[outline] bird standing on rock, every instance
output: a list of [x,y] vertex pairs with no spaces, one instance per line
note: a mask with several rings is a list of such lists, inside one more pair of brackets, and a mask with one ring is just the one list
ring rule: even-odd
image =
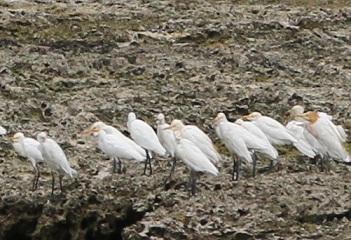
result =
[[[276,120],[267,116],[263,116],[261,113],[257,112],[253,112],[248,115],[242,116],[243,119],[245,119],[249,120],[255,124],[258,128],[260,128],[267,137],[270,142],[273,146],[276,145],[287,145],[297,143],[297,141],[286,127]],[[271,160],[270,168],[273,168],[274,162],[273,164],[273,160]]]
[[[307,128],[309,132],[313,135],[326,150],[327,156],[323,156],[322,161],[327,161],[328,156],[329,157],[337,161],[343,162],[347,162],[347,163],[351,162],[351,158],[343,145],[342,138],[341,140],[340,135],[335,128],[332,123],[329,119],[324,117],[320,117],[316,111],[309,111],[302,114],[295,114],[294,117],[300,117],[308,121]],[[329,170],[329,165],[326,169]]]
[[[112,134],[108,134],[107,132],[110,132],[111,129],[107,128],[105,124],[101,122],[95,122],[90,128],[82,132],[82,134],[97,133],[98,145],[100,150],[112,157],[114,161],[114,169],[116,161],[121,162],[121,159],[133,160],[140,161],[140,162],[145,161],[145,152],[140,153],[138,150],[139,146],[135,147],[135,143],[130,139],[126,137],[121,133],[121,135],[116,133]],[[130,141],[134,143],[132,145]]]
[[177,143],[176,152],[176,156],[187,165],[191,172],[189,180],[190,190],[191,194],[195,196],[196,188],[197,172],[203,172],[205,171],[217,176],[219,171],[217,169],[202,151],[192,142],[187,139],[184,139],[179,131],[175,131],[174,133]]
[[39,148],[42,154],[44,161],[48,166],[51,170],[52,174],[52,188],[51,197],[55,196],[54,195],[54,187],[55,179],[54,172],[58,172],[59,176],[59,181],[61,193],[63,191],[62,184],[62,179],[65,174],[72,178],[77,174],[76,170],[70,167],[70,165],[65,154],[59,145],[52,139],[48,138],[46,132],[41,132],[37,135],[37,139],[40,143]]
[[172,159],[172,167],[169,175],[165,181],[165,184],[170,180],[174,172],[176,164],[175,149],[176,151],[177,144],[173,131],[169,129],[165,129],[169,127],[169,126],[170,125],[165,122],[165,117],[161,112],[157,117],[157,135],[160,142]]
[[212,141],[201,129],[194,125],[184,125],[181,120],[175,119],[171,122],[170,126],[165,129],[171,129],[175,131],[177,131],[181,133],[182,138],[187,139],[195,144],[207,157],[211,162],[215,164],[221,160],[221,156],[220,155],[215,148],[213,143]]
[[[268,156],[272,159],[277,159],[278,155],[277,151],[268,143],[258,137],[240,125],[235,123],[229,122],[226,117],[224,113],[218,113],[214,121],[215,126],[217,130],[217,134],[219,133],[220,137],[223,141],[230,152],[233,156],[233,165],[232,180],[238,180],[240,167],[241,159],[253,164],[253,176],[255,173],[256,163],[256,159],[252,157],[249,150],[252,150],[261,152]],[[234,178],[234,173],[236,173],[236,178]]]
[[[127,137],[118,130],[112,126],[106,124],[100,121],[97,121],[88,129],[82,132],[82,134],[86,134],[91,132],[98,137],[98,145],[101,150],[109,155],[113,158],[113,172],[117,171],[118,173],[122,173],[122,159],[134,159],[140,161],[145,161],[146,157],[145,151],[131,139]],[[102,129],[106,134],[110,134],[116,136],[112,139],[109,135],[106,139],[104,134],[100,134],[100,139],[98,134]],[[106,148],[106,144],[115,145],[117,144],[116,149],[114,149],[112,153],[108,148]],[[123,151],[127,149],[131,152],[123,158]],[[119,151],[115,152],[117,149],[121,149]],[[136,151],[139,153],[137,154],[133,153]],[[141,156],[144,160],[140,159],[140,154]],[[106,152],[103,150],[101,149],[106,149]],[[106,140],[102,140],[103,137]],[[115,166],[118,164],[118,167]],[[116,157],[119,155],[120,157]]]
[[33,191],[37,189],[38,184],[40,176],[40,174],[39,163],[44,162],[44,160],[40,151],[39,148],[40,143],[34,139],[26,137],[25,137],[23,133],[19,132],[9,139],[13,140],[13,146],[15,150],[19,155],[28,159],[31,163],[33,167],[34,171],[34,178],[32,188]]
[[159,140],[155,132],[151,126],[145,122],[136,118],[135,112],[130,112],[128,115],[128,119],[127,126],[133,140],[140,146],[145,149],[146,157],[145,165],[143,174],[146,174],[147,165],[149,165],[149,173],[151,176],[152,172],[151,157],[149,151],[152,151],[162,156],[166,155],[166,151],[159,141]]

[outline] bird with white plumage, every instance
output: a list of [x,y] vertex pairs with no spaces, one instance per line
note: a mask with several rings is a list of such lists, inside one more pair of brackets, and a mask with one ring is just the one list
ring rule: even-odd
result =
[[167,183],[171,178],[174,172],[176,164],[175,152],[177,145],[176,139],[175,139],[173,131],[169,129],[167,129],[170,125],[166,123],[164,114],[160,113],[157,117],[156,124],[157,122],[157,135],[160,142],[167,152],[171,157],[172,161],[172,165],[170,173],[168,177],[166,178],[165,183]]
[[306,127],[311,134],[315,137],[324,148],[326,150],[327,156],[323,156],[325,162],[328,157],[340,162],[344,162],[348,163],[351,162],[351,158],[349,154],[343,144],[342,140],[338,132],[333,125],[331,121],[327,118],[319,116],[318,112],[314,111],[309,111],[302,114],[296,114],[293,116],[302,118],[308,121],[308,123]]
[[220,155],[215,148],[215,147],[212,141],[201,129],[194,125],[184,125],[181,120],[175,119],[171,122],[171,123],[169,127],[165,128],[167,129],[171,129],[175,131],[179,131],[181,134],[182,138],[187,139],[195,144],[207,157],[211,162],[215,164],[219,162],[221,160],[221,156]]
[[[131,156],[133,152],[137,151],[145,160],[146,158],[146,154],[144,150],[137,144],[131,139],[126,136],[113,126],[103,123],[105,122],[97,121],[89,128],[92,129],[98,129],[102,130],[106,132],[106,134],[111,134],[116,136],[114,137],[118,139],[119,140],[115,141],[118,145],[118,143],[124,143],[121,145],[125,148],[127,144],[130,146],[126,147],[132,151],[131,155],[130,153]],[[114,158],[111,154],[107,154],[110,155],[113,159],[113,172],[117,171],[118,173],[122,173],[122,159],[118,158],[117,155]],[[93,135],[98,137],[98,131],[90,131],[94,134]],[[103,145],[102,140],[99,141],[99,137],[98,139],[97,137],[98,145],[99,143]],[[129,155],[127,160],[132,159]],[[137,159],[140,159],[140,156],[137,156]],[[89,132],[89,129],[85,130]],[[84,130],[83,134],[86,134]],[[118,167],[116,166],[118,163]]]
[[116,161],[121,162],[121,159],[130,160],[134,160],[140,162],[145,161],[146,159],[145,151],[140,152],[139,146],[135,147],[135,143],[130,139],[126,137],[121,133],[120,134],[115,131],[102,122],[95,122],[90,128],[83,131],[82,134],[96,133],[98,145],[99,149],[106,154],[113,158],[114,162],[114,169]]
[[14,136],[10,138],[13,142],[13,146],[16,152],[21,156],[28,159],[31,163],[33,167],[34,171],[34,178],[32,186],[33,191],[37,189],[38,184],[40,176],[40,172],[39,165],[37,164],[44,162],[41,152],[39,148],[40,143],[36,140],[32,138],[26,137],[25,137],[23,133],[19,132],[15,134],[14,135]]
[[44,161],[51,170],[52,174],[52,186],[51,197],[55,196],[54,195],[54,187],[55,179],[54,172],[57,172],[59,175],[59,181],[61,193],[63,191],[62,184],[62,179],[64,174],[70,176],[68,177],[73,178],[77,175],[77,171],[75,169],[71,168],[67,158],[61,147],[53,139],[49,138],[45,132],[40,132],[37,136],[37,140],[40,142],[39,149],[43,157]]
[[151,126],[145,122],[141,120],[136,118],[135,112],[130,112],[128,115],[128,119],[127,126],[133,140],[141,147],[145,149],[146,157],[145,165],[143,174],[146,174],[146,169],[149,164],[149,174],[152,175],[152,169],[150,151],[154,152],[162,156],[166,155],[166,150],[161,144],[158,139],[157,135]]
[[[219,133],[225,145],[232,155],[233,159],[233,169],[232,176],[233,180],[238,180],[241,160],[242,159],[249,163],[253,164],[253,175],[255,175],[256,163],[256,159],[251,156],[250,150],[258,151],[266,155],[271,159],[276,159],[278,156],[276,149],[269,144],[252,133],[240,125],[236,123],[229,122],[226,117],[224,113],[218,113],[215,119],[213,120],[215,127]],[[234,178],[234,173],[236,173],[236,178]]]
[[196,189],[197,172],[208,172],[216,176],[219,174],[218,170],[211,162],[207,157],[194,143],[187,139],[183,138],[181,133],[179,131],[175,131],[174,134],[177,143],[176,152],[175,150],[176,157],[186,164],[191,171],[189,181],[191,195],[195,195]]

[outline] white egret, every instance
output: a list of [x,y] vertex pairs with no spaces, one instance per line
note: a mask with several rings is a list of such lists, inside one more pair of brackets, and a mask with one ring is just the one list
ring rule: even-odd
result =
[[88,129],[82,132],[82,134],[97,133],[98,142],[98,146],[102,151],[110,156],[115,160],[117,159],[120,162],[121,159],[132,160],[141,161],[139,162],[145,161],[145,152],[140,153],[135,147],[135,143],[131,144],[124,135],[114,134],[108,134],[105,129],[106,125],[101,122],[96,122]]
[[[273,145],[272,145],[267,137],[261,129],[251,122],[249,121],[244,121],[240,118],[236,120],[235,123],[240,125],[251,133],[258,137],[260,140],[264,141],[267,146],[275,153],[271,158],[271,162],[270,166],[274,165],[273,164],[273,161],[277,159],[279,154],[278,153],[278,152]],[[257,160],[257,158],[256,151],[253,151],[252,158],[253,156],[254,170],[253,175],[255,175],[255,168]]]
[[165,129],[172,129],[176,131],[179,131],[184,139],[187,139],[195,144],[207,157],[212,163],[216,163],[220,161],[221,160],[221,156],[220,155],[216,150],[212,141],[211,140],[201,129],[194,125],[184,125],[181,120],[175,119],[171,122],[171,125]]
[[297,141],[297,142],[292,144],[301,152],[301,153],[310,158],[314,158],[317,154],[314,148],[306,138],[304,131],[305,133],[304,123],[302,123],[294,120],[287,123],[286,127],[292,134]]
[[8,132],[7,131],[4,127],[0,126],[0,135],[4,135]]
[[172,175],[174,172],[176,164],[175,151],[177,144],[173,131],[166,129],[170,126],[165,121],[165,117],[161,112],[157,117],[157,135],[160,142],[172,159],[172,165],[170,173],[168,177],[165,181],[166,184],[170,178],[171,180]]
[[252,112],[251,114],[243,116],[242,119],[247,119],[253,122],[256,126],[260,128],[267,137],[273,146],[274,145],[283,145],[296,143],[297,141],[292,135],[288,129],[283,125],[276,120],[267,116],[262,116],[262,114],[258,112]]
[[51,195],[53,198],[55,180],[54,171],[58,172],[59,176],[60,189],[62,193],[62,182],[63,174],[65,174],[72,178],[77,174],[77,171],[70,167],[70,165],[65,154],[59,145],[52,139],[48,138],[46,132],[40,132],[37,136],[37,140],[40,142],[39,149],[41,151],[44,161],[48,166],[51,170],[52,174],[52,190]]
[[[291,124],[291,122],[295,123],[300,126],[303,127],[303,137],[313,149],[313,150],[315,154],[318,158],[316,158],[316,166],[318,163],[320,158],[321,162],[321,169],[323,170],[324,166],[323,165],[324,159],[328,156],[327,151],[327,150],[313,134],[309,131],[307,127],[309,123],[306,119],[299,117],[295,116],[304,113],[304,109],[305,108],[300,105],[296,105],[286,112],[294,117],[294,120],[287,124]],[[317,112],[318,116],[326,119],[326,121],[329,121],[331,125],[332,126],[339,137],[341,141],[344,141],[341,136],[340,133],[345,131],[338,130],[339,128],[343,129],[341,126],[337,127],[331,122],[332,117],[324,113]],[[303,145],[304,143],[300,144]],[[345,138],[346,140],[346,135]]]
[[[333,122],[332,124],[333,116],[330,115],[326,113],[317,111],[317,113],[320,118],[325,118],[331,122],[332,126],[335,130],[338,135],[339,139],[343,142],[345,142],[347,138],[347,135],[344,128],[340,125],[335,125]],[[300,105],[296,105],[289,110],[286,112],[293,116],[296,116],[298,114],[303,114],[304,112],[304,107]],[[304,121],[296,117],[295,118],[295,120],[300,121]]]
[[[218,113],[215,119],[214,118],[214,123],[223,141],[230,152],[233,156],[234,163],[233,166],[233,172],[232,177],[234,181],[234,172],[236,172],[236,181],[239,177],[239,172],[241,159],[245,160],[249,163],[253,163],[253,176],[255,172],[256,163],[250,154],[249,149],[256,151],[261,152],[268,156],[272,159],[277,159],[278,155],[277,151],[268,143],[258,137],[243,127],[238,124],[232,123],[228,121],[224,113]],[[236,162],[235,156],[239,157],[237,163]]]
[[324,117],[320,117],[316,111],[309,111],[302,114],[295,114],[294,117],[302,117],[308,121],[307,128],[313,136],[317,137],[316,138],[325,149],[329,157],[337,161],[346,162],[351,162],[351,158],[343,145],[342,141],[340,138],[339,134],[335,128],[330,120]]
[[177,143],[176,152],[175,150],[176,157],[185,163],[191,171],[189,180],[189,184],[191,189],[191,194],[194,195],[196,190],[196,180],[197,178],[196,173],[199,172],[205,172],[205,171],[217,176],[218,174],[218,170],[211,162],[207,157],[194,143],[187,139],[183,138],[180,132],[176,131],[174,133]]
[[149,151],[152,151],[162,156],[166,155],[166,151],[159,141],[159,140],[155,132],[152,127],[145,122],[139,119],[137,119],[135,113],[131,112],[128,115],[128,119],[127,126],[132,138],[136,143],[144,149],[145,149],[146,155],[146,159],[145,163],[144,172],[143,174],[146,174],[147,165],[149,165],[149,173],[151,176],[152,172],[151,159]]
[[33,191],[37,189],[38,183],[40,176],[40,174],[39,163],[44,162],[44,160],[40,151],[39,148],[40,143],[34,139],[27,137],[25,137],[23,133],[19,132],[15,134],[14,133],[14,137],[9,138],[13,140],[13,146],[15,150],[19,155],[28,159],[31,163],[33,167],[34,171],[34,178],[32,188]]
[[[123,142],[123,145],[127,144],[131,145],[127,148],[130,149],[135,150],[146,159],[146,154],[144,150],[130,138],[126,136],[117,129],[114,127],[110,125],[108,125],[100,121],[97,121],[92,125],[90,129],[96,128],[99,129],[104,130],[107,134],[111,134],[117,136],[115,137],[119,139],[118,142]],[[120,159],[116,157],[112,157],[113,159],[113,172],[115,172],[116,168],[116,164],[118,164],[118,173],[122,173],[122,159]],[[96,134],[97,137],[98,133],[98,132],[92,132]]]

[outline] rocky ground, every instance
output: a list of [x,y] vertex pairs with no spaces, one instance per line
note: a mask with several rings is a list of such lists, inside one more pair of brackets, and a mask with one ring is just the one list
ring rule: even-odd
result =
[[[231,121],[255,109],[286,124],[285,111],[295,104],[303,104],[308,109],[324,111],[335,116],[335,122],[351,130],[351,8],[344,5],[348,2],[328,1],[302,5],[298,1],[290,3],[265,2],[221,1],[184,1],[180,0],[148,1],[78,1],[74,2],[28,1],[1,1],[0,2],[0,124],[9,130],[9,136],[20,130],[31,137],[40,131],[45,131],[61,145],[79,175],[77,181],[64,179],[64,191],[60,196],[58,188],[56,200],[50,200],[51,174],[44,166],[39,190],[31,192],[32,169],[28,161],[18,158],[6,136],[0,139],[0,182],[0,239],[267,239],[350,239],[351,197],[350,166],[333,162],[330,173],[320,172],[311,161],[290,147],[279,147],[280,159],[273,172],[260,172],[256,178],[250,177],[251,166],[243,165],[243,178],[236,182],[230,180],[231,161],[225,148],[215,136],[211,121],[219,111],[225,112]],[[164,190],[163,182],[171,165],[166,158],[155,157],[153,163],[155,168],[153,176],[140,176],[144,165],[125,161],[126,174],[111,174],[112,169],[107,156],[97,150],[93,137],[83,136],[79,133],[99,118],[126,133],[126,117],[131,110],[154,127],[156,113],[163,112],[169,121],[174,118],[182,119],[186,124],[196,124],[211,136],[225,160],[219,164],[220,175],[216,177],[204,174],[199,178],[197,195],[190,197],[184,183],[190,173],[183,164],[179,164],[173,181]],[[265,167],[269,162],[261,158],[259,168]]]

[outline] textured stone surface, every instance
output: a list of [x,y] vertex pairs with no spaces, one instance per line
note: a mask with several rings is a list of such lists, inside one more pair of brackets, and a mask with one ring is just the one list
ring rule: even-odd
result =
[[[243,165],[243,178],[238,182],[231,182],[231,161],[225,148],[215,136],[210,122],[219,111],[224,111],[231,121],[255,109],[286,124],[285,111],[295,104],[304,104],[306,108],[324,111],[334,116],[336,123],[343,124],[347,130],[351,130],[351,73],[350,64],[351,8],[297,7],[290,5],[254,5],[238,5],[229,1],[157,1],[58,1],[2,1],[0,13],[0,124],[8,130],[10,136],[19,130],[32,137],[38,132],[45,131],[60,143],[79,175],[78,182],[64,178],[64,192],[54,201],[49,201],[51,174],[44,166],[39,189],[31,193],[32,169],[29,162],[17,157],[7,137],[0,138],[0,220],[0,239],[135,239],[348,239],[350,234],[350,166],[333,163],[331,173],[322,173],[306,158],[290,147],[279,148],[281,158],[274,172],[262,172],[255,178],[250,177],[251,165]],[[98,150],[91,136],[82,136],[80,132],[98,119],[115,126],[126,134],[127,113],[133,110],[142,119],[154,126],[156,113],[163,112],[169,121],[174,118],[183,119],[185,123],[198,125],[213,139],[224,159],[218,166],[220,174],[217,178],[203,173],[198,182],[198,193],[193,197],[189,197],[185,184],[190,173],[184,164],[178,163],[174,179],[167,189],[163,189],[163,183],[171,164],[164,158],[154,160],[155,174],[151,176],[140,176],[144,165],[126,161],[127,174],[111,174],[112,168],[108,157]],[[261,158],[259,168],[268,165],[268,161]]]

